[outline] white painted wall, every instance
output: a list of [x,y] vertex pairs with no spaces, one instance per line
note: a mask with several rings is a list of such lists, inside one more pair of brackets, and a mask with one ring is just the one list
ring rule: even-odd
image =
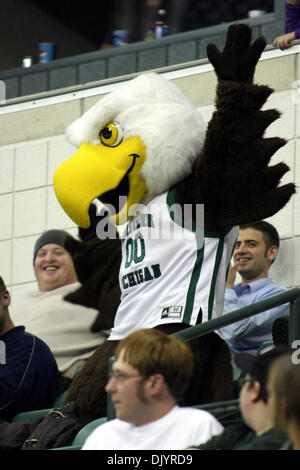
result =
[[77,235],[77,228],[61,208],[55,197],[52,185],[53,174],[58,165],[65,159],[69,158],[74,152],[74,148],[65,139],[63,135],[5,146],[0,148],[0,166],[1,170],[0,185],[0,215],[1,219],[0,238],[0,267],[1,275],[13,293],[13,298],[25,288],[35,282],[32,261],[33,246],[36,239],[43,231],[53,228],[65,229],[73,235]]

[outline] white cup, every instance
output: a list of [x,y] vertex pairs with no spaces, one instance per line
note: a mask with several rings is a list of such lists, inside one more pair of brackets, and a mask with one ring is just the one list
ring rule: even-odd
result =
[[248,11],[248,17],[251,18],[252,18],[266,14],[266,11],[262,10],[252,10]]

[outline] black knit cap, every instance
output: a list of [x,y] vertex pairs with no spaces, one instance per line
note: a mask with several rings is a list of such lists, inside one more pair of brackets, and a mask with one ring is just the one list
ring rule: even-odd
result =
[[239,353],[235,355],[234,360],[236,364],[243,372],[247,373],[257,380],[264,388],[268,377],[269,369],[273,361],[279,357],[285,354],[291,354],[293,351],[289,346],[285,345],[280,345],[262,354],[257,356],[246,353]]
[[33,262],[34,264],[35,260],[38,250],[43,246],[47,244],[55,244],[61,246],[63,246],[63,244],[65,237],[69,235],[68,233],[62,230],[54,229],[45,232],[37,239],[34,246],[33,255]]

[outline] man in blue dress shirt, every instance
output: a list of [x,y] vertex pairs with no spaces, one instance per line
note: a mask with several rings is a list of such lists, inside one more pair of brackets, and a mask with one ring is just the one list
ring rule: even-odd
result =
[[[234,264],[230,267],[227,279],[223,315],[278,294],[286,290],[284,287],[274,284],[268,275],[271,264],[275,261],[279,251],[279,236],[276,227],[265,221],[253,223],[241,226],[233,257]],[[266,341],[272,340],[272,324],[278,317],[289,315],[289,304],[284,304],[224,327],[220,331],[223,337],[228,343],[233,355],[242,352],[247,352],[255,355],[260,345]],[[237,271],[241,277],[241,284],[234,284]]]

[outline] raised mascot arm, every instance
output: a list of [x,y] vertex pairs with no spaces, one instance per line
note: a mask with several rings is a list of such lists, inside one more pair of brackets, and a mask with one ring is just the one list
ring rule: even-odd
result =
[[[208,126],[203,151],[196,160],[193,173],[189,179],[188,185],[191,195],[188,202],[203,203],[205,207],[205,224],[208,229],[216,229],[236,225],[270,217],[283,208],[295,191],[295,185],[291,183],[279,187],[280,178],[290,169],[284,162],[272,166],[268,165],[274,153],[287,142],[280,137],[264,138],[264,133],[268,126],[280,116],[279,112],[273,109],[262,111],[261,108],[273,90],[267,86],[253,84],[255,67],[265,46],[265,40],[261,37],[251,44],[251,30],[245,23],[229,26],[225,48],[221,53],[213,43],[207,46],[207,55],[214,68],[218,78],[216,94],[216,109]],[[179,200],[183,201],[184,187],[179,186]]]

